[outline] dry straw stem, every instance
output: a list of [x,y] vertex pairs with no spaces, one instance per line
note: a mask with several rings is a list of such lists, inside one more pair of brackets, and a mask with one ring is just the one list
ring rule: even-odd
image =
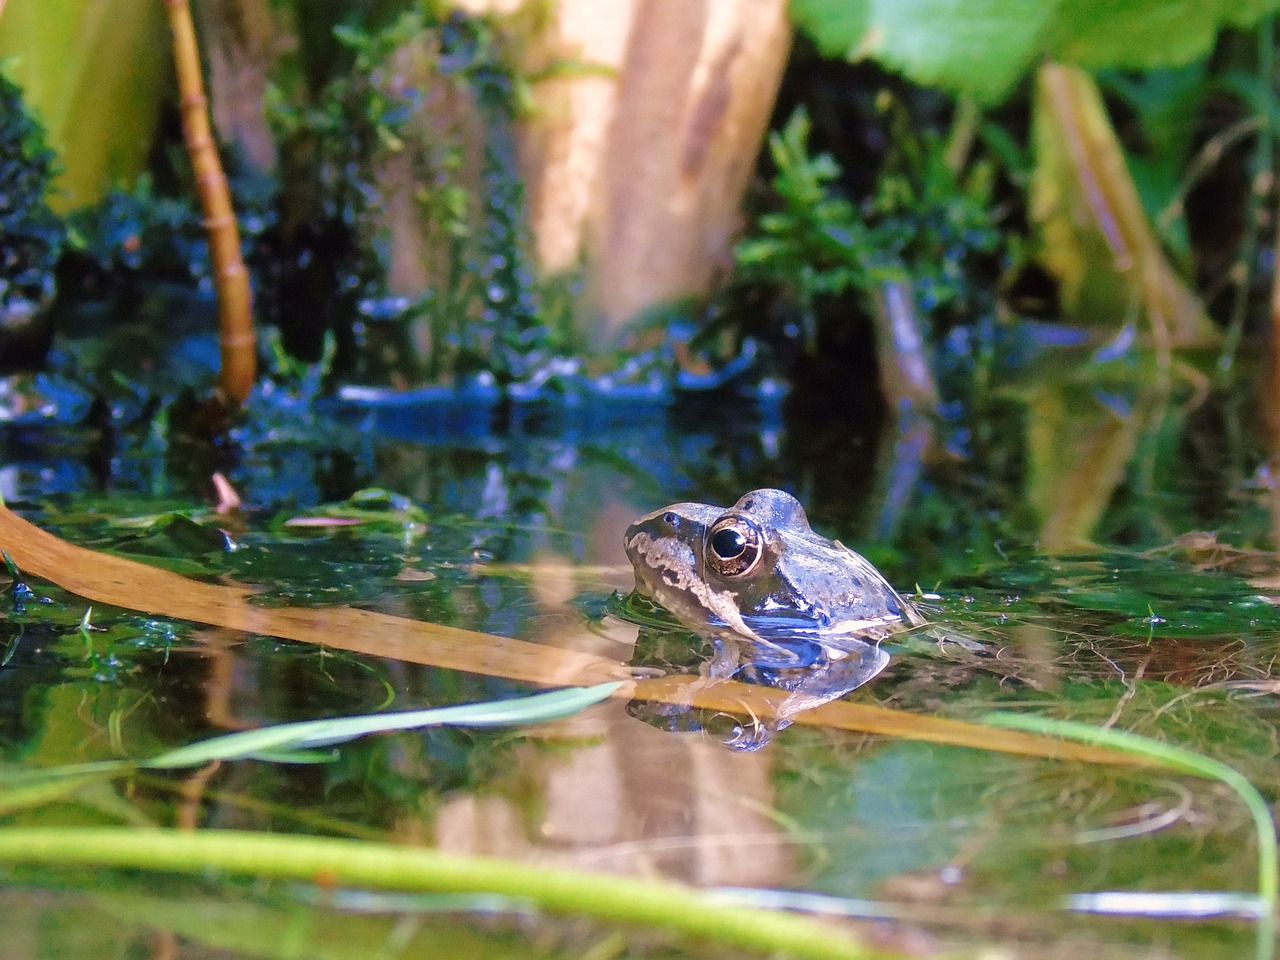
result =
[[[348,607],[278,608],[254,604],[249,588],[201,582],[131,560],[97,552],[68,543],[21,518],[0,503],[0,548],[27,574],[42,577],[75,594],[103,604],[353,652],[547,686],[585,685],[631,678],[630,669],[624,663],[587,653]],[[995,731],[986,726],[849,701],[835,701],[790,717],[794,723],[1038,757],[1124,765],[1151,765],[1151,761],[1128,752],[1015,730]],[[672,676],[625,683],[615,696],[731,712],[740,716],[769,719],[789,716],[787,691],[694,676]]]
[[220,392],[230,406],[239,406],[250,393],[256,374],[256,344],[249,277],[241,256],[237,223],[226,178],[219,159],[209,117],[196,38],[188,0],[165,0],[172,33],[185,143],[193,165],[194,177],[208,234],[214,281],[217,293],[221,357]]

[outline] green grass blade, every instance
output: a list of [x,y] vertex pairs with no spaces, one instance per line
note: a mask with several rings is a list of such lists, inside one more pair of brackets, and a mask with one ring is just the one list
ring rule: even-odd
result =
[[211,871],[263,879],[288,879],[370,889],[458,894],[487,893],[515,898],[551,913],[590,917],[599,921],[640,924],[775,956],[806,960],[902,960],[903,954],[862,944],[848,929],[793,914],[717,902],[715,896],[681,884],[601,874],[538,863],[450,854],[428,849],[332,838],[216,830],[64,828],[0,828],[0,863],[113,867],[203,875]]
[[1275,960],[1276,902],[1280,879],[1276,827],[1266,800],[1246,777],[1229,765],[1178,746],[1158,741],[1130,732],[1101,728],[1087,724],[1026,714],[995,712],[984,717],[984,722],[992,726],[1054,736],[1123,750],[1161,762],[1170,768],[1222,783],[1238,794],[1253,818],[1258,841],[1258,916],[1256,957],[1260,960]]
[[196,766],[212,761],[272,756],[345,742],[368,734],[415,729],[440,725],[487,727],[532,723],[568,716],[609,697],[622,684],[616,682],[587,687],[575,687],[513,699],[422,710],[289,723],[216,737],[164,753],[140,764],[148,768],[174,768]]

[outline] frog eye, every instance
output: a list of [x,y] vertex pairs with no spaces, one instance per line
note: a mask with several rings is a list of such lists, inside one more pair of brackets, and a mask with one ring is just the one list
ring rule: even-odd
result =
[[763,554],[763,539],[759,527],[748,518],[738,515],[728,515],[716,521],[708,531],[706,538],[706,561],[715,573],[728,578],[740,577],[750,573],[758,564]]

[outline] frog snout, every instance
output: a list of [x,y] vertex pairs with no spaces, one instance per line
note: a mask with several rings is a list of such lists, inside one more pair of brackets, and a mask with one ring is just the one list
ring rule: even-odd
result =
[[646,533],[640,523],[633,523],[626,529],[623,539],[624,550],[634,569],[638,583],[646,568],[638,545],[640,537]]

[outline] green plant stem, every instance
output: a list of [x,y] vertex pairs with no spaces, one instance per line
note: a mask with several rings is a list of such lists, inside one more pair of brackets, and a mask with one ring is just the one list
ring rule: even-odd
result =
[[972,96],[962,96],[958,98],[947,141],[944,157],[944,162],[947,168],[958,180],[968,160],[982,117],[977,101]]
[[266,879],[286,879],[388,890],[457,893],[485,892],[508,896],[553,913],[586,915],[600,920],[648,925],[756,951],[809,960],[855,960],[901,956],[867,947],[837,927],[791,914],[727,905],[688,887],[485,857],[470,857],[430,850],[338,839],[249,832],[112,829],[27,828],[0,830],[0,862],[116,867],[198,874],[214,870]]
[[987,715],[983,721],[992,726],[1057,736],[1081,742],[1124,750],[1162,763],[1172,769],[1221,782],[1239,795],[1253,818],[1258,841],[1258,885],[1259,913],[1256,957],[1260,960],[1272,960],[1275,956],[1276,917],[1277,895],[1280,890],[1280,859],[1278,855],[1276,829],[1269,805],[1258,790],[1243,774],[1224,763],[1178,746],[1150,739],[1137,734],[1070,721],[1024,714],[998,712]]

